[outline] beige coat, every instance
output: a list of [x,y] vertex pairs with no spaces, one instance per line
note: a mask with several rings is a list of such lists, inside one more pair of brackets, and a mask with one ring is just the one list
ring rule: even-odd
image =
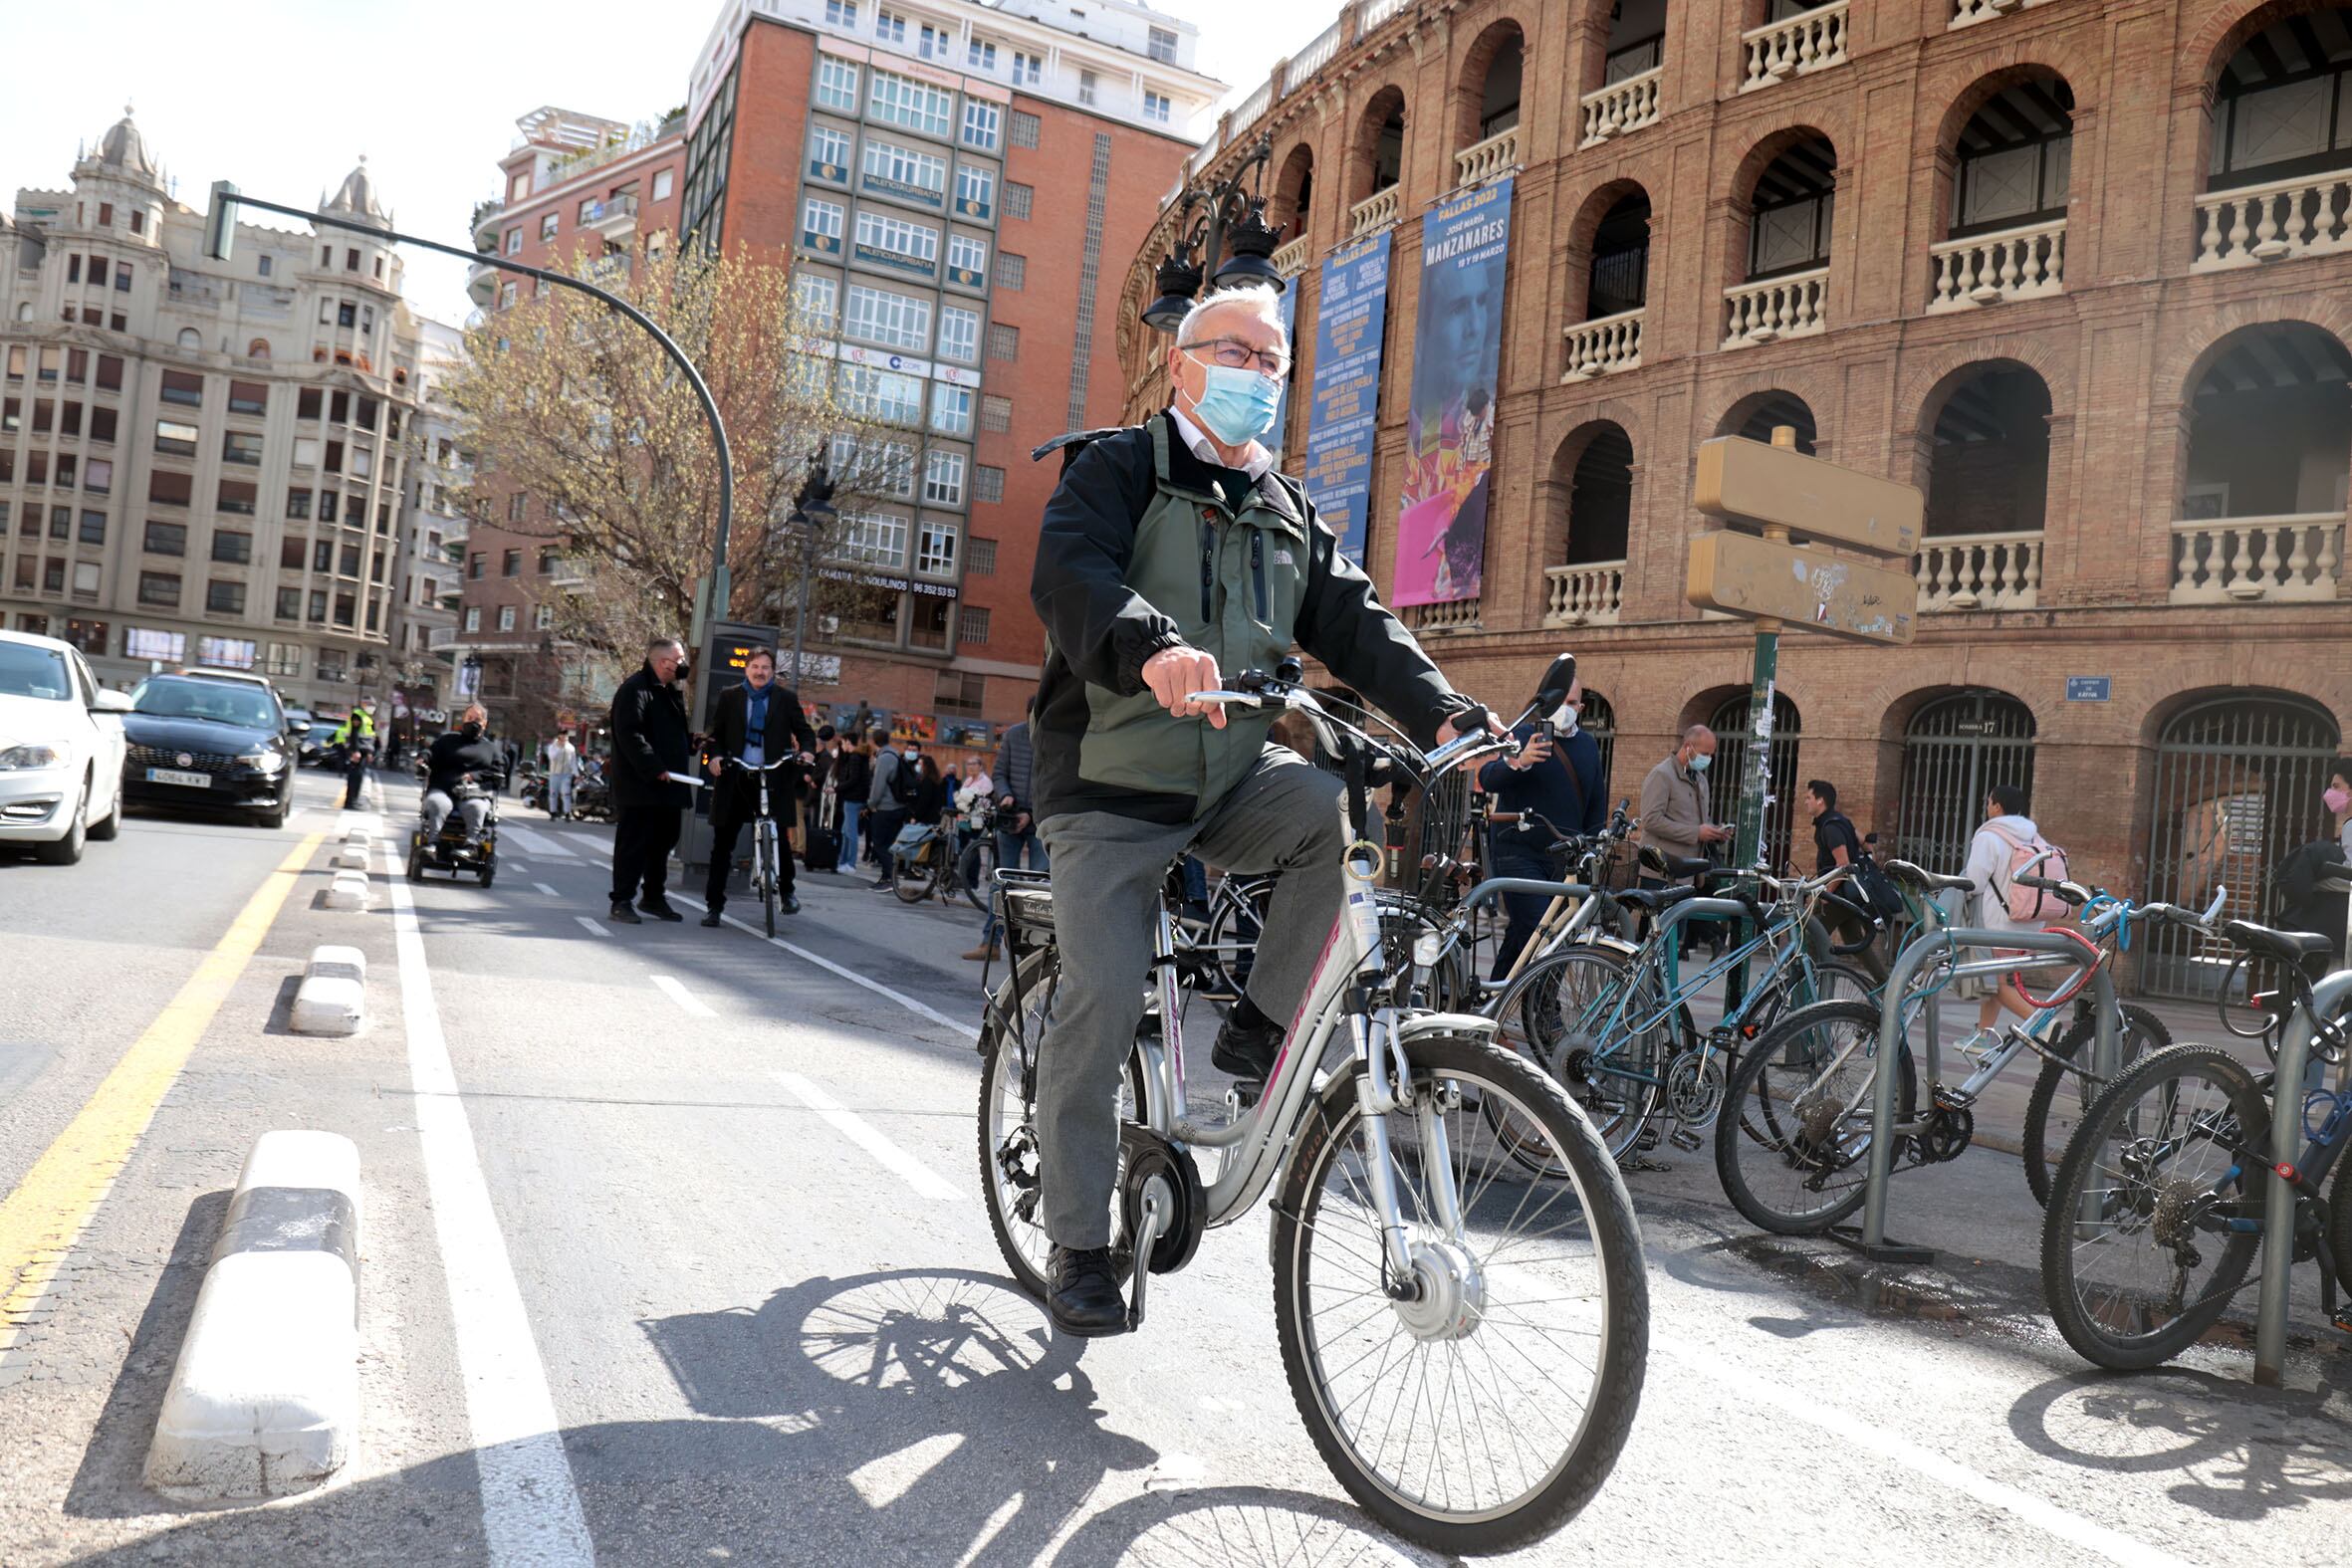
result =
[[1641,828],[1644,840],[1669,856],[1700,857],[1705,851],[1698,833],[1703,826],[1713,825],[1704,779],[1682,768],[1672,753],[1653,768],[1644,780],[1640,799]]

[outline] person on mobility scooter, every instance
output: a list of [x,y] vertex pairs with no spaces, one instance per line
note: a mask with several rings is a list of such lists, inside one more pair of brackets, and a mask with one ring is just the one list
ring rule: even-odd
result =
[[428,868],[460,875],[471,870],[485,888],[493,882],[496,854],[496,796],[504,782],[505,760],[503,749],[486,738],[487,712],[478,703],[463,710],[458,729],[435,738],[424,758],[425,777],[419,823],[412,831],[406,875],[419,882]]

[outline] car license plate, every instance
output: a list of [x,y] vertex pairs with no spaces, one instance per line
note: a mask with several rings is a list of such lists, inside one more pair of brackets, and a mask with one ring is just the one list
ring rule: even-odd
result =
[[213,781],[209,774],[150,768],[146,772],[147,782],[203,788],[208,788]]

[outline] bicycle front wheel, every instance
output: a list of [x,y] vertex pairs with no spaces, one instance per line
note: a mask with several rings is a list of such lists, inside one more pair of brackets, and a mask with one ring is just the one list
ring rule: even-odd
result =
[[[1614,1465],[1635,1415],[1647,1363],[1648,1301],[1639,1232],[1623,1182],[1590,1126],[1552,1081],[1511,1053],[1475,1039],[1446,1035],[1408,1041],[1410,1109],[1388,1117],[1390,1170],[1414,1270],[1412,1300],[1397,1300],[1386,1287],[1381,1217],[1370,1194],[1371,1148],[1357,1095],[1360,1064],[1334,1076],[1290,1149],[1274,1223],[1276,1312],[1281,1352],[1295,1406],[1332,1473],[1363,1508],[1401,1536],[1446,1554],[1503,1552],[1546,1537],[1592,1498]],[[1510,1121],[1548,1141],[1541,1161],[1563,1173],[1560,1181],[1531,1180],[1484,1125],[1478,1107],[1504,1102]]]
[[965,848],[958,860],[957,871],[957,888],[973,907],[984,914],[988,912],[996,856],[990,835],[983,834],[974,838]]
[[[1777,1234],[1818,1234],[1849,1215],[1864,1201],[1879,1056],[1880,1009],[1873,1004],[1828,1001],[1790,1012],[1747,1049],[1730,1081],[1727,1107],[1715,1126],[1715,1160],[1726,1195],[1750,1223]],[[1915,1071],[1907,1043],[1897,1043],[1896,1119],[1911,1119],[1916,1093]]]
[[773,821],[763,819],[758,823],[755,837],[756,853],[755,874],[762,899],[766,936],[775,937],[778,900],[779,869],[777,836]]
[[2267,1166],[2257,1150],[2267,1142],[2268,1107],[2252,1072],[2220,1046],[2184,1045],[2152,1055],[2121,1073],[2094,1102],[2057,1172],[2044,1222],[2041,1262],[2044,1293],[2060,1334],[2086,1359],[2109,1370],[2134,1371],[2161,1365],[2192,1344],[2219,1318],[2249,1269],[2261,1238],[2257,1231],[2233,1229],[2233,1222],[2261,1221]]
[[[2090,1072],[2088,1048],[2095,1035],[2095,1020],[2087,1016],[2073,1023],[2050,1048],[2051,1056],[2044,1059],[2028,1100],[2021,1145],[2027,1184],[2037,1204],[2047,1206],[2056,1158],[2061,1157],[2105,1082]],[[2154,1012],[2136,1005],[2124,1005],[2119,1022],[2117,1073],[2137,1061],[2174,1044],[2168,1028]],[[2072,1093],[2060,1093],[2064,1081],[2072,1080]]]

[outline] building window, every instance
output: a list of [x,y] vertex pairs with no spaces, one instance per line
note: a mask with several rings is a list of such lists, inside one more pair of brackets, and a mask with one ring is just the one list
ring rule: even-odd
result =
[[972,538],[968,543],[966,569],[969,575],[992,575],[996,569],[997,541],[991,539]]
[[206,611],[211,613],[226,614],[242,614],[245,607],[246,585],[235,581],[212,580],[207,583]]
[[[1003,502],[1006,472],[1003,468],[983,464],[975,470],[974,495],[977,502],[985,504],[998,504]],[[981,542],[974,541],[975,561]]]
[[966,364],[975,362],[978,356],[978,340],[981,318],[978,312],[954,306],[943,306],[940,313],[937,352],[940,358]]
[[1026,257],[1018,254],[999,252],[995,274],[995,283],[998,288],[1010,291],[1020,291],[1025,287]]
[[953,94],[936,87],[876,69],[870,73],[867,107],[868,117],[944,139],[949,135]]
[[993,74],[997,67],[998,44],[975,37],[968,42],[967,65],[968,69],[983,71]]
[[924,203],[935,207],[941,205],[946,183],[947,166],[945,159],[935,154],[916,151],[888,141],[870,138],[864,145],[861,162],[863,188]]
[[949,281],[973,288],[983,288],[987,267],[988,249],[984,242],[959,234],[950,234],[948,256]]
[[920,29],[916,53],[919,58],[944,62],[949,59],[952,46],[952,35],[943,28],[924,23]]
[[[297,621],[301,618],[302,590],[298,587],[282,587],[276,590],[275,615],[278,620]],[[272,667],[267,673],[280,673]],[[272,644],[273,649],[284,645]]]
[[523,553],[520,549],[509,549],[504,552],[502,560],[502,576],[513,577],[521,575]]
[[232,414],[266,415],[268,390],[266,383],[233,380],[229,382],[228,409]]
[[463,619],[463,629],[467,632],[478,632],[480,628],[481,612],[480,608],[476,606],[469,606],[464,610]]
[[485,574],[486,553],[474,552],[468,556],[468,579],[480,580]]
[[1146,90],[1143,95],[1143,115],[1146,120],[1166,124],[1171,120],[1172,104],[1168,96]]
[[[193,373],[166,369],[161,373],[160,400],[188,406],[201,406],[203,398],[203,376]],[[55,353],[55,349],[45,349],[42,380],[55,380],[54,371],[46,357]]]
[[981,429],[995,433],[1009,432],[1012,413],[1011,399],[999,395],[992,394],[981,399]]
[[843,514],[840,553],[843,559],[860,563],[885,566],[903,566],[907,547],[908,525],[906,519],[884,514]]
[[954,576],[958,531],[953,525],[925,521],[920,530],[916,565],[917,572],[935,576]]
[[1091,107],[1095,105],[1097,96],[1097,78],[1095,73],[1089,70],[1081,69],[1078,74],[1076,101],[1081,107]]
[[108,518],[104,512],[86,509],[80,512],[78,538],[80,543],[92,545],[105,545]]
[[812,330],[829,333],[835,329],[838,314],[839,282],[823,274],[803,273],[796,277],[794,290],[796,307],[805,315]]
[[210,558],[215,562],[239,564],[250,564],[252,557],[252,535],[234,531],[223,531],[214,533],[211,543]]
[[517,282],[510,281],[501,285],[498,296],[500,309],[508,309],[514,307],[519,301],[519,286]]
[[1147,31],[1147,52],[1150,59],[1163,64],[1173,65],[1177,63],[1178,36],[1172,31],[1151,26]]
[[937,433],[954,436],[968,436],[972,433],[974,393],[971,389],[940,382],[933,384],[930,428]]
[[[192,479],[190,475],[156,471],[150,473],[149,502],[161,505],[185,507],[192,501]],[[44,454],[34,453],[31,457],[38,459]]]
[[540,234],[542,242],[554,241],[560,232],[560,213],[552,210],[542,215]]
[[[1031,53],[1016,51],[1013,56],[1013,80],[1016,85],[1039,86],[1042,80],[1043,57]],[[1015,111],[1014,115],[1013,133],[1015,145],[1036,147],[1037,117]],[[1024,117],[1030,121],[1030,140],[1022,141]]]
[[181,589],[181,577],[174,573],[142,571],[139,575],[137,595],[139,604],[176,607],[180,603]]
[[674,190],[674,169],[665,168],[656,172],[652,178],[651,199],[657,202],[669,200]]
[[962,452],[935,448],[926,455],[923,492],[925,503],[944,506],[959,506],[963,505],[967,460]]
[[992,215],[995,204],[996,173],[989,165],[960,163],[956,173],[955,210],[959,216],[986,219]]
[[855,232],[858,258],[898,266],[930,278],[935,275],[939,240],[937,229],[868,209],[858,211]]
[[224,433],[223,459],[226,463],[258,466],[262,460],[262,438],[259,434],[231,431]]
[[810,247],[834,255],[839,255],[844,227],[845,210],[840,204],[812,197],[804,201],[803,239]]
[[847,336],[875,343],[920,352],[929,350],[931,306],[929,301],[852,283],[848,288],[842,331]]
[[195,425],[173,420],[158,419],[154,427],[154,449],[159,455],[182,456],[194,456],[200,432]]
[[843,362],[839,367],[839,395],[850,416],[898,424],[916,424],[921,418],[921,381],[911,375]]
[[939,714],[969,717],[978,717],[984,710],[986,677],[975,673],[958,671],[941,671],[935,683],[934,705]]
[[987,356],[994,360],[1015,361],[1018,357],[1020,336],[1018,328],[1000,323],[991,323],[987,331]]
[[830,26],[853,29],[857,23],[857,0],[825,0],[825,23]]
[[517,606],[510,604],[500,606],[498,610],[497,629],[502,632],[511,632],[517,628]]
[[835,182],[846,182],[851,146],[848,134],[830,126],[818,125],[810,130],[807,142],[809,172],[816,177]]
[[223,479],[219,483],[216,501],[216,511],[239,516],[255,516],[258,509],[258,487],[253,483]]
[[1004,211],[1008,218],[1026,221],[1031,218],[1034,195],[1034,187],[1023,183],[1007,181],[1004,191]]
[[885,42],[902,45],[906,42],[906,22],[904,17],[887,10],[878,10],[875,19],[875,36]]
[[147,554],[176,558],[185,556],[186,529],[184,525],[150,521],[144,527],[143,549]]
[[961,139],[964,144],[981,150],[994,151],[1000,145],[1002,114],[998,106],[983,100],[971,99],[965,103],[961,128]]
[[820,107],[854,114],[858,106],[858,68],[853,64],[827,56],[821,56],[818,66],[815,102]]
[[552,629],[554,622],[552,605],[541,604],[534,607],[534,629],[544,631]]
[[286,507],[286,517],[290,520],[309,520],[312,512],[312,492],[306,489],[293,489],[288,492]]
[[505,254],[511,257],[519,255],[523,242],[523,230],[519,225],[506,231],[504,244]]

